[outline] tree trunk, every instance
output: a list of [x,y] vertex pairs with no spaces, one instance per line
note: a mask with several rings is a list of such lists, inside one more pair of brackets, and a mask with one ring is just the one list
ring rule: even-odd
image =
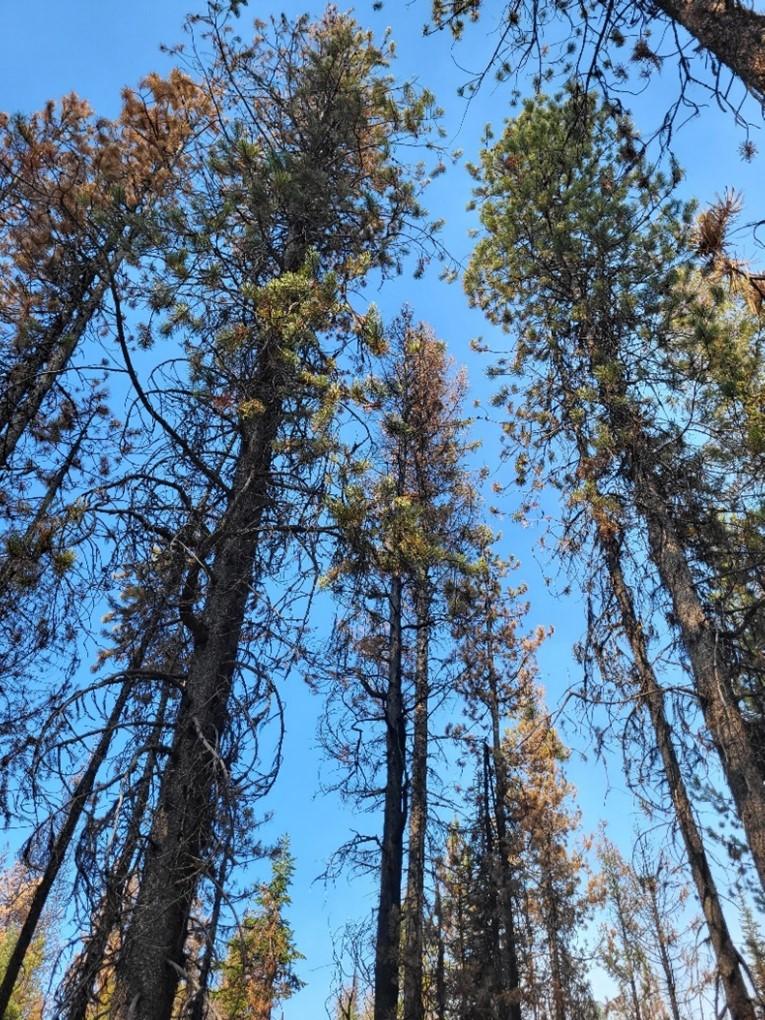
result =
[[413,743],[409,805],[409,844],[405,917],[406,921],[403,996],[403,1020],[424,1020],[423,981],[423,948],[425,845],[427,826],[427,778],[429,690],[429,600],[427,579],[419,579],[416,597],[416,621],[417,631],[415,677],[415,698],[413,732]]
[[530,1008],[532,1018],[536,1020],[540,1014],[540,980],[536,975],[534,944],[534,923],[531,918],[529,890],[525,887],[521,890],[522,902],[520,906],[523,944],[522,951],[526,966],[526,972],[527,986],[529,990],[527,997],[527,1015]]
[[[565,1002],[563,968],[558,935],[557,914],[555,893],[549,873],[544,873],[543,886],[544,896],[546,900],[545,921],[550,959],[551,987],[555,1020],[566,1020],[566,1006]],[[551,856],[551,841],[548,837],[548,852]]]
[[230,862],[225,858],[218,869],[212,913],[205,929],[205,946],[197,980],[197,986],[193,989],[190,1001],[186,1005],[185,1013],[189,1020],[207,1020],[209,1003],[211,978],[214,973],[214,965],[217,957],[216,950],[216,940],[224,894],[224,884]]
[[397,1020],[401,922],[401,892],[403,839],[406,817],[404,781],[406,736],[402,684],[402,580],[396,575],[391,582],[389,616],[388,683],[384,708],[386,728],[386,779],[375,958],[374,997],[374,1020]]
[[434,916],[437,945],[435,975],[435,1012],[436,1020],[446,1020],[447,998],[446,994],[445,951],[442,906],[440,890],[440,881],[436,877],[434,899]]
[[635,611],[632,596],[623,575],[618,539],[609,528],[599,528],[599,542],[605,556],[612,589],[619,606],[622,628],[632,650],[640,697],[647,707],[655,733],[657,745],[693,879],[705,918],[730,1014],[732,1020],[755,1020],[755,1013],[741,972],[739,955],[732,941],[722,909],[719,897],[675,751],[671,728],[665,713],[663,693],[658,683],[648,656],[646,641]]
[[484,748],[481,802],[479,820],[483,822],[483,843],[478,869],[479,880],[483,877],[488,891],[487,902],[490,909],[484,910],[477,927],[475,918],[471,927],[472,933],[479,935],[480,956],[477,962],[474,958],[471,979],[478,985],[479,994],[465,1020],[477,1020],[476,1013],[489,1014],[495,1011],[504,1020],[507,1005],[506,958],[505,948],[508,942],[504,939],[501,893],[503,863],[495,831],[496,822],[492,800],[494,778],[489,748],[485,743]]
[[714,741],[739,814],[763,889],[765,889],[765,777],[759,767],[759,749],[752,744],[751,732],[742,715],[735,691],[735,672],[732,653],[726,640],[705,612],[683,549],[664,499],[650,471],[639,461],[639,451],[634,454],[636,462],[634,474],[636,500],[646,522],[651,556],[672,602],[676,622],[691,665],[706,725]]
[[[741,973],[739,957],[730,935],[702,840],[676,754],[671,727],[666,717],[663,694],[650,661],[646,639],[635,610],[632,593],[625,579],[622,567],[620,539],[611,522],[601,522],[597,529],[597,540],[605,559],[611,589],[618,605],[622,629],[632,652],[639,694],[649,713],[670,795],[697,893],[707,925],[732,1020],[754,1020],[753,1008]],[[614,428],[622,435],[627,427],[620,413],[614,414],[613,407],[625,408],[626,390],[622,380],[617,385],[619,400],[614,402],[614,394],[601,393],[605,406],[611,408]],[[575,425],[573,430],[581,462],[586,464],[589,458],[587,440]],[[650,449],[648,438],[641,431],[635,448]],[[636,484],[636,500],[643,511],[647,509],[641,497],[643,487]],[[649,544],[654,555],[655,523],[649,530]],[[675,548],[674,555],[681,558],[685,572],[690,574],[681,552]],[[562,371],[561,358],[554,352],[558,368]]]
[[670,1005],[672,1020],[682,1020],[677,994],[676,981],[669,953],[667,937],[658,904],[655,884],[650,883],[649,898],[652,920],[659,948],[661,962],[665,977],[665,982]]
[[128,700],[134,682],[130,679],[123,682],[103,732],[86,768],[76,786],[70,802],[64,823],[53,843],[45,869],[34,891],[29,907],[0,984],[0,1017],[4,1017],[30,945],[51,890],[65,859],[88,798],[92,792],[98,772],[108,753],[115,731]]
[[553,1006],[555,1020],[566,1020],[565,997],[564,999],[562,972],[558,942],[554,932],[548,930],[548,946],[550,954],[551,978]]
[[[735,692],[735,656],[728,642],[706,613],[668,506],[667,494],[661,489],[651,451],[655,445],[629,392],[624,378],[619,374],[610,384],[599,384],[599,395],[607,414],[607,421],[620,441],[625,460],[625,473],[632,484],[635,506],[646,522],[650,557],[672,602],[676,624],[689,659],[706,726],[714,742],[742,824],[762,886],[765,891],[765,776],[759,766],[759,749],[753,745],[751,731],[743,718]],[[618,364],[616,351],[611,350],[608,343],[601,345],[597,338],[587,337],[585,341],[590,350],[593,375],[598,378],[597,368],[602,364]],[[583,437],[577,433],[580,456],[586,456],[582,447]]]
[[188,671],[187,682],[152,827],[138,897],[126,932],[124,948],[118,963],[112,1017],[117,1020],[169,1020],[179,977],[184,971],[184,948],[189,913],[199,881],[211,868],[209,856],[219,798],[225,796],[226,768],[220,757],[221,740],[226,731],[229,701],[258,544],[258,526],[268,500],[274,443],[282,415],[282,380],[274,337],[269,339],[261,355],[261,369],[254,390],[265,410],[244,433],[227,509],[219,527],[219,540],[210,573],[209,586]]
[[85,271],[66,309],[57,315],[36,340],[33,350],[15,364],[7,374],[0,397],[0,470],[6,469],[21,437],[37,415],[45,399],[66,367],[85,330],[101,306],[112,277],[122,263],[129,248],[131,238],[129,234],[107,260],[102,270],[98,265]]
[[705,49],[718,61],[730,69],[761,102],[765,97],[765,15],[735,0],[655,0],[657,8],[680,25]]
[[625,954],[628,967],[628,980],[632,1006],[633,1020],[643,1020],[643,1014],[641,1008],[641,997],[638,991],[635,975],[635,967],[633,961],[635,955],[631,950],[633,942],[627,929],[624,907],[619,884],[619,876],[614,873],[612,890],[622,942],[622,946]]
[[492,733],[492,759],[496,786],[494,815],[497,837],[495,872],[499,905],[504,933],[501,949],[503,1003],[507,1002],[506,1016],[511,1020],[521,1020],[520,987],[520,976],[516,930],[509,865],[510,852],[507,813],[507,802],[509,786],[501,742],[499,709],[496,691],[496,679],[492,678],[492,695],[490,706]]
[[[156,752],[152,750],[148,755],[139,781],[130,820],[119,857],[107,875],[104,893],[92,925],[92,931],[86,942],[83,950],[73,965],[65,985],[64,1010],[61,1020],[87,1020],[93,1003],[93,992],[99,977],[104,969],[110,939],[117,931],[125,910],[131,876],[134,872],[136,852],[139,845],[141,824],[144,820],[151,790],[151,781],[156,772]],[[168,701],[167,688],[164,689],[157,713],[157,737],[161,736]]]

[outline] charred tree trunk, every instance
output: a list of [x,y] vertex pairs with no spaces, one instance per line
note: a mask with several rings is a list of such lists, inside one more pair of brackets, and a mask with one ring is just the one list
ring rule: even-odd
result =
[[554,931],[548,931],[548,944],[550,957],[552,996],[555,1020],[566,1020],[566,1013],[563,981],[559,947]]
[[213,906],[209,922],[206,926],[204,954],[200,965],[197,986],[193,990],[190,1000],[186,1007],[186,1012],[189,1020],[206,1020],[208,1013],[210,986],[210,980],[214,973],[214,966],[216,958],[216,949],[215,944],[219,923],[224,891],[224,884],[229,865],[228,859],[224,859],[218,871]]
[[117,727],[129,698],[133,685],[132,678],[124,681],[98,743],[83,774],[78,781],[69,804],[63,826],[56,837],[51,848],[47,864],[32,896],[27,913],[0,983],[0,1017],[5,1016],[14,988],[23,967],[25,956],[34,937],[36,929],[54,883],[63,864],[99,771],[107,755]]
[[[566,999],[564,989],[565,983],[558,932],[558,914],[554,889],[548,872],[543,878],[543,891],[546,902],[545,921],[550,959],[550,968],[551,988],[555,1020],[566,1020]],[[548,855],[551,859],[552,850],[551,840],[548,839]]]
[[651,917],[659,949],[661,963],[665,978],[665,984],[669,1001],[672,1020],[682,1020],[677,994],[677,989],[674,971],[669,953],[668,940],[658,903],[656,887],[654,883],[650,881],[648,891]]
[[[484,744],[482,785],[479,818],[483,825],[482,861],[480,866],[484,869],[490,909],[483,919],[481,946],[483,960],[472,976],[474,981],[478,978],[480,993],[477,1006],[482,1012],[491,1012],[496,1007],[500,1016],[504,1017],[505,993],[505,978],[503,932],[501,924],[500,876],[501,864],[496,838],[493,805],[493,780],[489,748]],[[467,1014],[472,1020],[474,1012]]]
[[[130,820],[119,856],[107,875],[103,897],[95,919],[93,929],[79,957],[74,963],[65,983],[64,1010],[61,1020],[87,1020],[93,1004],[93,992],[100,975],[108,965],[107,956],[109,941],[117,931],[124,913],[130,880],[135,871],[137,854],[139,850],[141,826],[145,819],[151,788],[151,783],[157,769],[156,750],[148,753],[141,777],[138,783]],[[165,689],[157,713],[158,736],[164,726],[168,697]]]
[[704,915],[732,1020],[755,1020],[755,1013],[741,970],[739,955],[732,941],[703,843],[676,754],[671,727],[666,717],[663,694],[651,665],[644,633],[635,612],[632,596],[623,575],[618,539],[609,528],[600,528],[599,541],[605,555],[611,586],[618,604],[623,631],[632,651],[640,698],[649,712],[662,764],[693,879]]
[[439,880],[436,876],[434,899],[434,920],[436,944],[435,985],[435,1012],[436,1020],[446,1020],[447,997],[446,992],[445,953],[442,906]]
[[706,724],[714,741],[740,817],[761,883],[765,890],[765,778],[759,765],[759,749],[753,745],[751,731],[743,717],[735,691],[735,660],[727,640],[718,630],[704,609],[682,545],[665,501],[649,468],[641,462],[641,452],[635,451],[634,483],[636,499],[646,521],[650,553],[662,581],[671,599],[676,623],[689,658]]
[[189,913],[199,881],[212,867],[210,857],[219,788],[225,784],[225,765],[221,758],[221,740],[226,731],[229,700],[258,545],[258,525],[268,502],[274,445],[281,419],[284,381],[274,337],[265,341],[257,383],[252,390],[265,409],[254,424],[246,424],[226,512],[221,522],[204,608],[197,626],[184,696],[151,830],[138,897],[126,933],[123,952],[118,963],[112,1017],[122,1020],[169,1020],[179,976],[185,971],[184,947]]
[[[624,459],[623,473],[632,487],[635,505],[646,524],[650,557],[672,602],[675,622],[689,659],[705,722],[715,744],[762,885],[765,890],[765,775],[760,767],[759,749],[753,745],[752,734],[743,717],[735,691],[735,656],[729,642],[706,613],[669,507],[669,501],[658,477],[656,458],[652,455],[655,445],[631,396],[623,376],[619,370],[611,383],[599,383],[599,394],[609,425],[619,439]],[[584,341],[590,352],[592,374],[597,379],[601,365],[618,365],[618,352],[611,349],[612,340],[601,343],[597,335],[587,335]],[[585,456],[582,436],[576,432],[580,455]]]
[[493,812],[497,835],[495,874],[504,937],[501,943],[502,980],[501,987],[508,1004],[506,1014],[509,1020],[521,1020],[519,952],[511,880],[509,871],[510,842],[507,809],[509,786],[501,742],[500,717],[495,681],[491,678],[492,696],[490,702],[490,709],[492,732],[492,761],[496,786]]
[[427,785],[429,690],[429,597],[426,579],[420,579],[416,596],[416,621],[417,631],[416,650],[412,763],[409,793],[409,843],[405,916],[406,920],[403,990],[403,1020],[424,1020],[423,979],[423,936],[425,901],[424,890],[425,860],[425,846],[427,827]]
[[101,308],[112,278],[125,258],[130,242],[128,237],[106,261],[103,271],[98,267],[85,269],[70,298],[68,305],[43,329],[30,350],[9,370],[0,395],[0,471],[6,470],[18,443],[37,415],[44,401],[67,366],[88,325]]
[[396,1020],[398,1007],[401,922],[401,890],[403,855],[403,837],[406,821],[405,762],[405,746],[406,734],[402,684],[402,581],[399,575],[391,580],[389,616],[388,681],[384,709],[386,731],[385,746],[386,778],[375,957],[374,996],[374,1020]]
[[520,904],[520,921],[522,928],[522,950],[526,971],[527,984],[529,991],[527,1010],[531,1011],[532,1017],[536,1020],[540,1013],[540,980],[537,975],[536,970],[534,939],[535,923],[531,915],[529,890],[523,887],[521,891],[522,900]]
[[[639,696],[649,713],[662,766],[696,890],[705,919],[732,1020],[754,1020],[753,1007],[741,972],[739,955],[731,938],[703,843],[677,757],[671,726],[665,712],[663,691],[659,684],[649,657],[647,641],[635,609],[632,593],[624,576],[619,534],[610,522],[602,521],[597,528],[597,541],[604,557],[611,590],[618,606],[621,627],[632,653]],[[574,425],[572,429],[581,463],[585,465],[589,460],[587,441],[580,428]],[[602,394],[605,406],[623,408],[627,406],[624,384],[618,383],[619,399],[615,401],[614,394]],[[552,351],[567,394],[572,392],[558,351]],[[620,413],[613,425],[623,435],[626,425]],[[641,436],[640,442],[648,443],[647,437]]]

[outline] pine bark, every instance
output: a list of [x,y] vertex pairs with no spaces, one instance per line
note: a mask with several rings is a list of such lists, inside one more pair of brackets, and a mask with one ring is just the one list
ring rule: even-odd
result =
[[676,622],[691,665],[705,721],[719,754],[761,883],[765,890],[765,778],[759,765],[759,749],[753,744],[751,731],[744,720],[735,691],[734,657],[727,641],[705,611],[673,520],[666,508],[666,501],[650,471],[642,462],[641,453],[635,453],[634,483],[636,500],[646,522],[650,553],[662,581],[671,598]]
[[374,983],[374,1020],[397,1020],[399,992],[399,973],[401,922],[401,888],[403,864],[403,836],[406,822],[405,779],[405,744],[406,734],[402,684],[402,581],[399,575],[391,579],[389,615],[388,681],[384,708],[386,730],[385,747],[386,780],[381,854]]
[[178,982],[185,968],[184,948],[189,913],[200,878],[209,873],[217,795],[225,783],[224,764],[220,758],[221,740],[227,729],[228,706],[258,546],[258,524],[268,504],[274,444],[282,416],[283,382],[274,337],[265,342],[255,392],[265,411],[244,432],[227,509],[219,529],[220,538],[210,572],[209,587],[188,670],[188,678],[151,831],[139,891],[117,969],[114,1002],[111,1015],[116,1020],[169,1020]]
[[755,97],[765,100],[765,15],[735,0],[656,0],[657,8],[684,28],[705,49],[718,61],[738,76]]
[[129,236],[107,259],[103,270],[98,266],[85,268],[65,307],[42,331],[29,351],[8,371],[0,397],[0,470],[6,469],[21,438],[37,416],[46,398],[66,368],[87,327],[102,306],[111,278],[125,258],[130,242]]
[[98,772],[107,755],[117,727],[130,695],[133,684],[130,679],[123,683],[101,736],[86,768],[76,786],[69,804],[65,820],[51,848],[46,866],[31,898],[28,910],[0,983],[0,1017],[5,1016],[16,983],[23,967],[25,957],[33,938],[52,888],[63,864],[89,797],[92,792]]
[[403,982],[403,1020],[424,1020],[423,967],[425,898],[424,893],[425,865],[425,846],[427,826],[427,780],[429,693],[429,602],[426,579],[419,579],[416,597],[416,624],[417,628],[411,776],[409,791],[409,839],[406,900],[406,929]]
[[599,542],[604,552],[612,590],[618,603],[623,631],[632,651],[640,698],[649,712],[664,772],[694,883],[707,926],[726,1000],[732,1020],[755,1020],[755,1012],[741,971],[739,955],[731,938],[718,893],[675,750],[671,726],[666,716],[663,693],[650,662],[644,633],[635,611],[631,592],[623,575],[618,539],[611,530],[600,528]]
[[[129,885],[140,840],[141,826],[144,821],[151,791],[151,781],[156,772],[156,751],[151,751],[147,757],[141,777],[137,784],[131,815],[120,853],[106,878],[104,894],[94,920],[92,930],[79,957],[75,962],[66,983],[65,1011],[60,1020],[87,1020],[93,1004],[94,987],[107,962],[107,954],[110,939],[116,934],[125,909]],[[156,719],[157,732],[161,734],[165,719],[168,697],[165,688],[158,709]]]
[[509,783],[505,766],[501,741],[499,706],[496,694],[496,679],[492,678],[493,689],[490,707],[492,734],[492,757],[496,787],[494,809],[494,819],[497,835],[495,874],[500,912],[504,934],[500,947],[501,976],[500,987],[503,993],[503,1011],[509,1020],[521,1020],[520,985],[520,974],[515,916],[509,867],[510,852],[507,811]]

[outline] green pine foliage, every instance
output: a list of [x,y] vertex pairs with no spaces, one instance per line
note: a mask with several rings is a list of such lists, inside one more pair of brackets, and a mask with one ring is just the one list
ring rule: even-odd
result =
[[272,860],[272,878],[259,886],[254,897],[255,909],[246,911],[237,930],[228,942],[225,958],[219,968],[219,986],[212,997],[221,1020],[270,1020],[276,1007],[288,999],[303,987],[304,983],[297,975],[295,965],[304,958],[295,945],[291,926],[284,913],[291,903],[289,892],[295,868],[287,837],[283,837],[275,851]]

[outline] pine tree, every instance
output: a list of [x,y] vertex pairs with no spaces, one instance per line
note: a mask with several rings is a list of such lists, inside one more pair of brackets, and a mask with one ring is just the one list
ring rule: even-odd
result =
[[[162,269],[136,291],[131,280],[113,281],[111,296],[118,342],[143,415],[154,433],[159,462],[175,459],[176,497],[200,517],[191,571],[178,609],[190,641],[185,684],[153,809],[151,827],[117,962],[113,1015],[168,1019],[183,966],[189,914],[200,884],[213,867],[241,795],[232,789],[233,691],[258,630],[253,611],[269,614],[266,578],[278,573],[290,541],[321,501],[322,458],[328,449],[317,413],[331,416],[338,397],[335,356],[359,325],[346,300],[347,287],[373,267],[394,270],[404,225],[420,215],[413,182],[393,154],[397,138],[417,136],[430,109],[430,98],[404,89],[401,103],[394,102],[385,56],[351,20],[331,10],[319,23],[279,21],[246,45],[221,32],[214,13],[196,20],[216,53],[211,67],[200,70],[216,88],[218,142],[201,139],[191,193],[167,212],[175,235]],[[158,394],[145,390],[134,364],[123,306],[126,291],[131,300],[149,300],[165,335],[183,332],[188,374]],[[252,718],[265,719],[273,682],[257,659],[252,668],[263,679],[244,691]],[[147,520],[154,520],[162,483],[144,488]],[[266,768],[259,787],[266,790],[273,779]]]
[[[510,778],[502,738],[502,723],[506,717],[523,711],[531,699],[536,668],[535,652],[545,635],[541,628],[531,636],[523,635],[520,630],[527,607],[517,601],[524,589],[504,592],[501,581],[506,569],[487,545],[483,545],[475,578],[468,578],[457,591],[453,602],[454,630],[463,667],[460,685],[465,696],[467,715],[488,730],[483,752],[484,794],[484,823],[487,827],[488,853],[496,902],[496,939],[490,957],[495,974],[493,999],[507,999],[508,1015],[516,1020],[521,1016],[518,917],[513,901],[517,877],[511,874],[511,829],[514,805],[510,803]],[[495,837],[496,847],[490,846]]]
[[216,1010],[223,1020],[271,1020],[275,1007],[295,994],[303,985],[293,967],[303,957],[295,947],[291,928],[284,915],[284,909],[290,905],[289,888],[295,870],[287,839],[283,837],[273,859],[271,880],[259,887],[255,897],[257,909],[245,913],[238,931],[229,939],[226,957],[220,966],[221,984],[211,997]]
[[[684,384],[679,366],[664,354],[681,346],[685,334],[676,328],[680,314],[694,315],[695,295],[683,286],[685,268],[694,258],[688,235],[690,214],[668,200],[673,183],[651,174],[621,145],[606,111],[597,111],[589,98],[573,94],[564,103],[532,102],[484,162],[483,217],[489,236],[479,244],[467,283],[471,295],[498,322],[513,326],[518,339],[515,360],[502,362],[496,372],[520,373],[532,363],[540,369],[514,422],[506,427],[521,446],[516,469],[521,480],[530,472],[539,477],[556,454],[552,438],[565,435],[575,456],[572,469],[556,475],[566,494],[569,529],[564,543],[568,552],[579,551],[592,541],[603,557],[603,607],[617,606],[622,631],[629,643],[677,814],[730,997],[745,1017],[752,1011],[682,778],[663,701],[650,660],[646,637],[625,572],[627,522],[641,519],[646,525],[649,555],[664,587],[682,648],[702,700],[706,723],[717,745],[758,869],[762,875],[762,783],[755,787],[758,766],[751,735],[738,702],[736,652],[706,610],[693,550],[684,546],[681,494],[687,425],[666,416],[650,386],[671,360],[678,386]],[[602,641],[594,640],[595,653],[605,670]],[[507,388],[496,398],[501,404],[513,397]],[[529,153],[550,153],[543,161]]]
[[664,1020],[666,1014],[659,990],[659,981],[650,963],[640,912],[642,897],[635,875],[616,847],[603,832],[598,847],[598,853],[605,901],[609,911],[609,923],[603,926],[601,956],[604,967],[618,984],[619,992],[615,1006],[624,1016],[640,1020]]
[[[0,362],[4,371],[0,402],[0,471],[4,479],[0,517],[3,551],[0,561],[0,656],[3,662],[3,720],[15,718],[15,736],[6,749],[4,783],[18,782],[41,822],[29,845],[39,845],[46,829],[49,854],[35,853],[41,873],[0,986],[0,1013],[7,1005],[51,889],[72,844],[96,780],[136,684],[126,680],[112,707],[106,704],[99,742],[61,753],[61,734],[90,692],[81,690],[71,699],[71,678],[80,661],[79,632],[94,604],[111,588],[107,565],[113,542],[102,513],[114,462],[127,450],[127,439],[114,440],[121,424],[110,415],[103,371],[90,369],[92,334],[105,329],[110,279],[129,262],[132,272],[156,241],[157,205],[178,187],[191,137],[210,116],[210,100],[187,76],[176,70],[166,78],[150,74],[138,90],[124,89],[121,113],[116,120],[97,119],[88,105],[73,94],[29,117],[2,118],[0,261],[5,272],[0,313]],[[50,806],[42,790],[58,785],[69,802]],[[28,679],[52,667],[56,680],[44,686]],[[126,672],[146,665],[126,653]],[[90,760],[77,754],[81,749],[92,750]],[[71,784],[67,767],[79,778]]]
[[526,995],[555,1020],[593,1016],[594,1005],[585,970],[581,942],[584,926],[592,907],[588,891],[580,888],[585,871],[584,846],[576,847],[573,842],[579,833],[580,818],[571,805],[575,791],[561,772],[568,753],[554,728],[538,691],[531,691],[518,721],[504,736],[503,752],[510,781],[507,796],[516,831],[513,859],[524,889],[523,899],[527,930],[532,937],[526,948]]
[[661,983],[664,997],[671,1020],[680,1020],[689,996],[690,982],[687,977],[689,953],[699,958],[695,948],[682,947],[683,936],[697,927],[698,919],[693,919],[683,932],[680,927],[689,897],[689,889],[679,880],[677,867],[672,868],[667,854],[662,850],[657,853],[651,850],[646,838],[641,838],[636,852],[637,863],[633,868],[638,885],[643,895],[642,914],[644,927],[653,946],[648,953],[663,976]]
[[506,588],[507,568],[492,551],[486,530],[478,547],[481,553],[469,574],[455,587],[452,600],[453,634],[461,665],[459,683],[467,722],[452,727],[452,735],[474,758],[476,775],[468,806],[468,822],[449,831],[438,885],[436,973],[432,979],[444,992],[436,997],[446,1015],[506,1018],[527,1015],[549,1015],[558,1018],[592,1015],[594,1008],[578,947],[588,896],[578,891],[584,860],[571,846],[579,821],[567,804],[573,791],[559,772],[566,753],[550,723],[537,688],[536,651],[547,634],[542,627],[525,634],[523,625],[528,606],[520,600],[525,588]]
[[399,384],[411,406],[404,424],[411,437],[411,459],[407,496],[420,508],[419,528],[431,547],[410,561],[415,638],[411,760],[408,808],[408,843],[404,954],[403,1005],[404,1020],[424,1020],[423,956],[424,952],[426,845],[428,822],[428,781],[431,680],[431,637],[438,632],[444,609],[436,594],[464,560],[463,544],[471,532],[474,495],[464,469],[465,442],[461,435],[464,425],[459,416],[465,381],[449,378],[449,363],[444,347],[427,330],[409,328],[405,337]]
[[[466,550],[473,525],[475,495],[460,460],[466,448],[460,411],[462,381],[452,379],[444,347],[423,324],[415,325],[406,313],[390,329],[390,349],[377,379],[372,379],[366,407],[377,412],[370,454],[361,465],[351,462],[344,470],[347,478],[341,497],[331,505],[343,538],[326,581],[349,609],[334,633],[334,654],[342,665],[331,677],[338,717],[331,705],[325,732],[329,750],[345,771],[340,786],[345,794],[368,800],[371,771],[379,769],[384,796],[376,949],[375,1016],[387,1020],[395,1014],[400,990],[399,972],[403,966],[403,1005],[405,1017],[420,1017],[424,1008],[423,961],[425,914],[425,845],[428,822],[428,753],[432,655],[430,643],[447,618],[443,595],[449,576],[467,568]],[[402,887],[406,820],[408,828],[407,886],[402,913]],[[350,726],[363,734],[354,752],[344,736]],[[370,723],[383,723],[383,734],[368,728]],[[369,754],[378,741],[384,745],[378,756]],[[405,786],[406,766],[410,766],[410,782]]]
[[[137,590],[115,604],[108,660],[122,663],[122,668],[105,679],[100,676],[93,685],[117,688],[113,700],[105,700],[100,725],[94,731],[89,757],[75,760],[75,783],[65,773],[66,758],[61,755],[62,732],[70,725],[69,715],[61,710],[55,697],[50,698],[53,707],[34,743],[36,782],[64,775],[68,800],[52,809],[26,843],[25,856],[34,861],[40,876],[26,901],[27,909],[0,985],[0,1011],[9,1000],[58,877],[73,849],[79,879],[87,886],[87,922],[94,930],[84,953],[79,955],[64,985],[66,1006],[72,1018],[86,1016],[90,984],[104,967],[103,954],[119,923],[125,903],[126,884],[132,876],[132,861],[138,849],[152,782],[157,774],[157,751],[175,689],[182,657],[172,605],[184,570],[177,555],[152,566],[150,588]],[[142,752],[129,751],[136,775],[131,774],[105,810],[105,817],[118,826],[125,815],[127,831],[113,858],[104,862],[101,876],[97,866],[98,852],[92,843],[114,843],[114,829],[97,816],[110,794],[110,781],[102,782],[100,796],[94,793],[99,775],[103,781],[111,749],[126,726],[132,726],[133,737],[143,736]],[[76,706],[93,694],[88,685],[70,699]],[[79,986],[77,994],[71,990],[69,978]]]
[[[485,852],[486,827],[477,814],[477,823],[464,828],[455,823],[449,828],[442,860],[439,867],[439,888],[441,923],[440,937],[443,944],[444,961],[443,1002],[445,1015],[460,1020],[477,1020],[482,1016],[493,1016],[497,1007],[495,977],[496,946],[495,933],[491,919],[496,901],[490,855]],[[476,807],[480,813],[480,795]]]

